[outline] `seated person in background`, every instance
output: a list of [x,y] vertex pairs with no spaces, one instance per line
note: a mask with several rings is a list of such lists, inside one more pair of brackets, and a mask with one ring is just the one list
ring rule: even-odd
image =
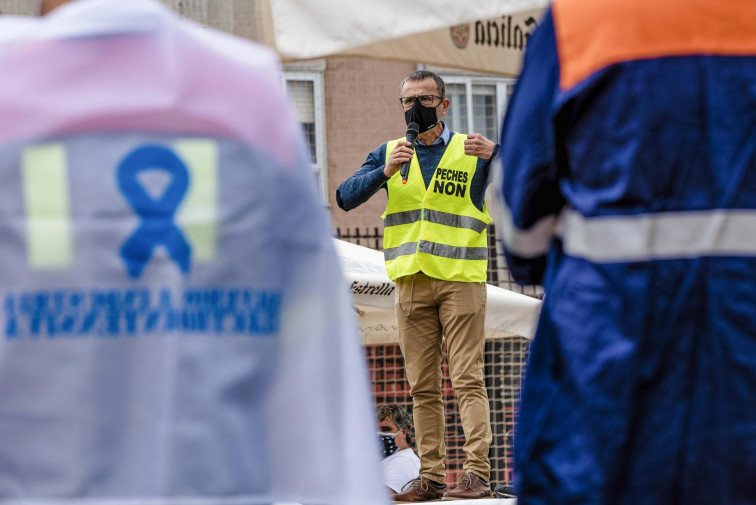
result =
[[396,404],[386,404],[378,407],[377,414],[379,425],[379,435],[382,440],[383,456],[382,465],[385,485],[389,488],[392,495],[401,492],[403,486],[410,481],[419,477],[420,460],[409,445],[411,441],[409,432],[412,425],[412,418],[405,408]]

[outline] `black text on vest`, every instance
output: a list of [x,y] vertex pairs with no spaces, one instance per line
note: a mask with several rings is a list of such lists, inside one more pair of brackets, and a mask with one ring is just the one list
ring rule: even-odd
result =
[[436,177],[433,190],[434,193],[445,194],[451,196],[465,197],[466,188],[466,184],[468,180],[468,173],[464,171],[440,168],[439,166],[436,173]]

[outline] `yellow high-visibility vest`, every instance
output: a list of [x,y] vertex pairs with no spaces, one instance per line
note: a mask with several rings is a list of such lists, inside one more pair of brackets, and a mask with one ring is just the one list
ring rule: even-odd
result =
[[[388,180],[388,205],[383,215],[384,223],[384,257],[388,275],[392,280],[421,271],[431,277],[444,280],[470,282],[485,282],[488,262],[487,226],[491,219],[484,203],[483,211],[478,210],[472,202],[470,193],[473,177],[476,171],[478,158],[464,154],[464,141],[468,136],[454,133],[426,190],[416,155],[412,157],[408,181],[404,185],[398,172]],[[401,139],[388,142],[386,149],[386,164],[392,150]]]

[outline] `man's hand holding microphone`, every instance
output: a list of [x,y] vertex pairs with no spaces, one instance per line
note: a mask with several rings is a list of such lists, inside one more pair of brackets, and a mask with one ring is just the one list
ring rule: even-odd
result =
[[388,177],[392,177],[397,171],[401,171],[402,182],[406,185],[411,160],[414,154],[414,146],[418,133],[418,125],[412,121],[408,126],[406,133],[406,141],[399,141],[390,154],[387,164],[384,167],[384,174]]

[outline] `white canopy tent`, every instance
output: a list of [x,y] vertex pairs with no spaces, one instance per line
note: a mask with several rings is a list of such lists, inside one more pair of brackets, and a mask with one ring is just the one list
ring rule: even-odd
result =
[[[398,339],[394,308],[395,285],[387,276],[382,252],[335,239],[335,245],[359,318],[359,326],[365,345],[376,344],[397,343]],[[541,304],[540,300],[488,284],[487,289],[487,311],[485,329],[487,339],[516,336],[532,338],[534,333]]]
[[284,61],[290,61],[340,55],[409,61],[514,77],[519,73],[525,42],[537,25],[549,0],[416,0],[410,3],[403,0],[352,0],[345,2],[338,0],[258,0],[256,13],[257,35],[260,41],[276,49]]
[[[400,0],[191,0],[159,0],[182,15],[206,25],[266,44],[275,49],[285,62],[341,55],[408,61],[513,77],[519,72],[524,46],[550,0],[418,0],[411,2]],[[0,0],[0,14],[37,14],[37,3],[26,0]]]

